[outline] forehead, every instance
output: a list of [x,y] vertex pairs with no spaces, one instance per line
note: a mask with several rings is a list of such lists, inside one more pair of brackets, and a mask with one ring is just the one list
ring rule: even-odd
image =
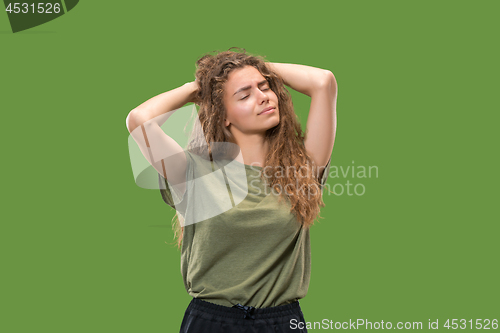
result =
[[232,93],[238,89],[245,86],[250,85],[256,84],[261,81],[265,79],[259,71],[255,67],[251,66],[246,66],[246,67],[234,70],[229,74],[228,79],[225,84],[226,90],[230,93]]

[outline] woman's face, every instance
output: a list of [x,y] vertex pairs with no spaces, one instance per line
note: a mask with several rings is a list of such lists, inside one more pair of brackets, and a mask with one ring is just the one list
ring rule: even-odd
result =
[[[224,86],[224,94],[223,99],[226,110],[226,115],[224,125],[229,126],[229,130],[233,135],[237,132],[244,134],[252,134],[261,133],[278,125],[280,120],[278,106],[278,99],[275,93],[271,90],[268,82],[254,66],[247,66],[246,67],[234,70],[230,74]],[[270,107],[275,109],[269,112],[261,113],[265,110]]]

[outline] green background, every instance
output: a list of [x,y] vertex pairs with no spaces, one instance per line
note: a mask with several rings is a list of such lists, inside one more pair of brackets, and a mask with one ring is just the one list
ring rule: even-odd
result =
[[[190,298],[184,288],[180,272],[180,253],[173,245],[171,222],[175,212],[163,203],[159,191],[142,189],[135,185],[129,160],[125,120],[129,111],[151,97],[194,80],[195,61],[206,52],[238,46],[274,62],[295,63],[332,70],[338,82],[338,127],[331,166],[378,166],[378,178],[329,178],[328,185],[363,183],[367,191],[361,196],[325,195],[321,221],[311,228],[312,274],[308,295],[300,302],[306,321],[365,319],[375,322],[421,321],[427,331],[428,320],[439,320],[440,330],[446,319],[500,319],[500,292],[498,204],[498,31],[499,1],[337,1],[167,2],[161,1],[121,2],[81,1],[71,12],[43,25],[13,35],[5,12],[0,14],[2,147],[1,306],[0,332],[177,332]],[[305,130],[310,98],[292,90],[295,108]]]

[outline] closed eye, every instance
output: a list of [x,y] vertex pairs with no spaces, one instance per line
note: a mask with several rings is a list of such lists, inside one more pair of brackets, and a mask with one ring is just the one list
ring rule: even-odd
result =
[[[246,96],[245,96],[239,100],[243,100],[249,97],[249,95],[248,95]],[[264,91],[270,90],[270,88],[268,87],[261,90]]]

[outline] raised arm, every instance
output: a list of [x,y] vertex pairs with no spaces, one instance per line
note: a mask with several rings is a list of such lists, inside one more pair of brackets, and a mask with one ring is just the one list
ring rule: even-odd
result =
[[336,115],[337,85],[335,77],[331,71],[303,65],[280,63],[266,63],[270,68],[282,77],[286,85],[299,92],[311,97],[311,102],[307,122],[305,141],[305,148],[309,155],[320,169],[319,172],[322,172],[322,167],[326,166],[331,156],[334,144],[336,131]]
[[175,110],[190,102],[194,103],[198,86],[197,80],[185,84],[179,87],[151,98],[135,108],[128,115],[126,121],[127,127],[130,133],[139,126],[150,120],[156,121],[161,118],[162,122],[166,120],[162,116],[167,114],[170,111]]
[[177,142],[162,130],[161,125],[173,114],[175,110],[180,108],[188,102],[196,102],[195,98],[198,87],[198,83],[195,81],[185,84],[179,87],[156,96],[148,100],[129,112],[126,121],[127,128],[138,145],[142,153],[147,160],[156,170],[161,175],[182,194],[185,192],[185,177],[187,162],[184,150]]

